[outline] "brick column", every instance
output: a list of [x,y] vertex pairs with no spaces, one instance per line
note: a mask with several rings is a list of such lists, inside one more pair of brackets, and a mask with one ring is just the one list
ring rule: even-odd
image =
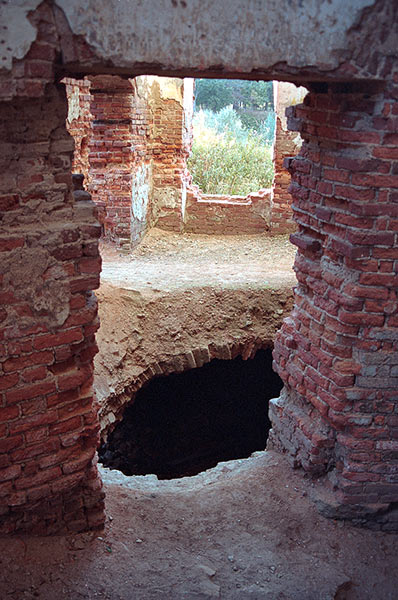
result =
[[68,114],[66,124],[68,130],[74,139],[75,145],[72,167],[72,172],[76,174],[83,174],[85,178],[85,184],[88,185],[89,181],[89,164],[88,159],[89,147],[89,143],[91,136],[91,126],[92,116],[90,111],[91,99],[90,89],[91,83],[87,78],[80,80],[75,80],[71,78],[64,78],[61,82],[65,84],[68,103]]
[[91,79],[91,93],[92,132],[89,144],[89,181],[88,188],[93,196],[93,201],[104,203],[106,213],[104,225],[104,235],[119,245],[129,247],[130,241],[131,219],[130,215],[132,195],[134,152],[133,139],[132,108],[134,93],[134,88],[132,82],[116,76],[96,76]]
[[2,169],[0,196],[0,281],[1,285],[0,314],[0,533],[31,533],[44,534],[79,531],[101,527],[104,521],[103,493],[95,464],[95,455],[99,426],[93,395],[93,357],[97,350],[94,335],[98,327],[96,298],[91,291],[98,287],[101,263],[98,252],[100,229],[95,217],[95,208],[88,193],[79,188],[72,194],[71,164],[74,144],[65,127],[67,104],[64,86],[48,84],[45,96],[0,103],[0,162]]
[[396,528],[397,521],[389,510],[398,499],[398,274],[398,175],[397,166],[398,86],[392,86],[388,91],[371,95],[370,83],[363,94],[345,87],[345,93],[335,93],[325,85],[314,87],[302,105],[290,109],[289,128],[301,133],[304,143],[298,156],[286,162],[292,177],[290,189],[298,232],[290,237],[298,249],[294,267],[298,281],[293,312],[277,335],[274,354],[276,368],[285,385],[282,395],[271,406],[272,431],[269,443],[286,451],[294,464],[317,474],[327,473],[333,498],[322,504],[326,513],[335,516],[362,517],[378,511],[386,514],[373,517],[384,528]]
[[180,232],[183,228],[183,220],[186,168],[186,161],[189,154],[189,143],[186,138],[184,115],[183,81],[171,78],[156,78],[152,85],[150,99],[151,116],[152,120],[151,141],[153,157],[153,209],[152,213],[154,225],[162,229]]

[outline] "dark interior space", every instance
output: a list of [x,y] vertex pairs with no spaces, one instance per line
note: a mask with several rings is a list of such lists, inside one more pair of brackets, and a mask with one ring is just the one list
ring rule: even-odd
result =
[[279,395],[283,382],[272,369],[272,350],[259,350],[254,358],[246,361],[239,357],[232,360],[214,360],[200,368],[153,379],[137,393],[134,403],[127,407],[122,420],[110,434],[106,443],[102,444],[99,450],[100,461],[105,466],[120,470],[126,475],[156,474],[159,479],[170,479],[193,475],[215,466],[218,462],[247,457],[256,450],[264,450],[270,427],[268,416],[268,400]]

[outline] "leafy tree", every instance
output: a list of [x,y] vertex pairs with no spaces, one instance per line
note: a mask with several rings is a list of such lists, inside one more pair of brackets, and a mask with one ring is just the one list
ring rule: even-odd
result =
[[217,112],[226,106],[233,104],[234,99],[232,93],[231,86],[227,85],[231,82],[227,80],[201,79],[195,79],[195,108],[198,109],[202,108]]
[[257,110],[268,111],[273,110],[273,89],[272,82],[237,80],[197,79],[195,81],[195,96],[197,109],[208,109],[216,112],[223,108],[232,104],[233,108],[237,111],[246,110]]

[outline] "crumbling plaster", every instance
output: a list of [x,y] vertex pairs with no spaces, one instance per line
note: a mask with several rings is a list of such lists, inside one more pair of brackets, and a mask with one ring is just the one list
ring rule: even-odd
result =
[[[287,0],[246,0],[243,10],[241,0],[229,0],[228,4],[220,0],[187,1],[183,0],[135,0],[88,1],[83,4],[78,0],[58,0],[53,4],[60,9],[57,13],[64,62],[73,65],[77,58],[70,42],[72,33],[88,44],[94,56],[86,64],[104,63],[110,69],[133,69],[137,73],[151,70],[147,65],[156,65],[158,70],[173,73],[187,69],[198,72],[265,73],[270,70],[285,72],[305,67],[332,72],[359,52],[355,31],[365,9],[372,9],[379,3],[372,0],[357,0],[349,2],[341,0],[294,2]],[[40,4],[39,0],[15,1],[8,0],[0,8],[0,20],[8,25],[2,32],[0,64],[8,69],[12,68],[12,58],[24,58],[37,33],[29,20],[29,13]],[[392,28],[385,31],[382,39],[378,41],[377,51],[389,55],[395,47],[394,32]],[[388,23],[388,7],[393,5],[383,2],[384,24]],[[365,68],[360,72],[350,71],[350,77],[364,77],[367,72]]]
[[373,0],[357,0],[350,2],[335,0],[321,3],[317,0],[297,4],[287,0],[247,1],[243,10],[241,0],[218,1],[206,0],[199,2],[176,0],[158,0],[154,3],[143,0],[115,0],[101,3],[91,0],[83,6],[79,0],[58,0],[56,4],[63,9],[73,32],[77,35],[82,35],[95,50],[97,55],[115,64],[128,67],[132,63],[152,63],[155,56],[157,62],[167,67],[184,68],[187,62],[199,70],[220,63],[220,47],[223,55],[223,63],[231,69],[246,72],[283,61],[297,67],[316,64],[327,70],[338,67],[340,53],[346,46],[346,32],[354,24],[362,9],[373,4]]

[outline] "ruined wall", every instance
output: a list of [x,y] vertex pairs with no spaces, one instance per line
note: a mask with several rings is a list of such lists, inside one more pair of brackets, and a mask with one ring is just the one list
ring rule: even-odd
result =
[[[151,225],[170,231],[213,234],[263,233],[270,229],[271,221],[270,190],[260,190],[244,197],[204,195],[192,182],[186,164],[192,146],[193,80],[143,76],[130,80],[107,76],[98,76],[82,82],[65,79],[69,106],[68,129],[75,139],[75,149],[73,169],[86,175],[85,186],[92,193],[93,199],[101,209],[100,215],[106,238],[127,249],[137,244]],[[276,233],[286,233],[290,228],[284,226],[290,208],[285,191],[282,202],[276,194],[275,204],[278,208]],[[284,153],[279,153],[280,162],[285,155],[294,153],[296,146],[285,140],[283,132],[279,137]],[[280,166],[279,181],[290,179],[287,171]],[[282,186],[278,183],[277,194]]]
[[91,137],[92,127],[92,116],[90,108],[91,102],[91,96],[90,92],[91,82],[86,78],[81,80],[77,80],[70,78],[64,78],[63,82],[65,85],[68,102],[68,112],[66,124],[68,132],[72,135],[75,145],[72,166],[73,173],[79,173],[84,174],[86,187],[89,181],[89,163],[88,159],[89,149],[89,142]]
[[184,122],[183,99],[184,80],[168,78],[150,78],[151,92],[148,99],[152,114],[151,142],[153,161],[153,220],[159,228],[174,231],[182,231],[182,206],[187,153],[183,137]]
[[1,283],[0,338],[0,533],[28,531],[42,534],[80,530],[103,525],[103,508],[101,486],[93,461],[97,440],[98,422],[93,403],[92,379],[93,373],[92,359],[97,350],[94,335],[98,327],[96,299],[91,292],[99,283],[100,259],[98,255],[98,238],[100,229],[95,220],[95,207],[86,192],[78,191],[74,200],[72,193],[71,166],[74,142],[65,129],[67,106],[64,86],[49,85],[43,98],[3,102],[0,106],[1,171],[0,276]]
[[274,177],[272,186],[271,205],[271,229],[273,235],[284,234],[295,231],[296,226],[293,220],[293,214],[291,206],[291,197],[288,190],[290,183],[290,176],[283,163],[286,157],[292,157],[297,155],[301,146],[301,139],[299,133],[288,131],[285,113],[287,107],[300,103],[308,91],[302,87],[298,88],[293,84],[285,82],[274,82],[273,88],[274,92],[274,103],[276,123],[275,124],[275,135],[273,145],[273,153]]
[[203,194],[199,188],[191,184],[187,190],[184,231],[199,234],[219,234],[223,235],[234,234],[252,234],[268,232],[270,225],[270,190],[265,189],[252,193],[245,197],[241,196],[228,196]]
[[104,236],[129,250],[131,239],[138,239],[146,226],[146,207],[142,206],[144,199],[136,194],[136,179],[143,187],[148,177],[146,173],[147,155],[148,118],[146,106],[137,93],[135,81],[113,76],[96,76],[91,79],[91,111],[93,116],[91,137],[89,143],[89,174],[88,189],[92,193],[94,201],[105,205]]
[[[94,201],[102,209],[105,238],[113,241],[126,250],[137,244],[148,228],[155,224],[162,229],[180,231],[182,227],[182,203],[185,196],[185,181],[186,159],[190,148],[189,135],[185,126],[183,103],[183,80],[144,76],[129,80],[107,75],[92,77],[81,82],[69,78],[65,80],[69,104],[68,129],[75,139],[75,151],[73,169],[86,175],[85,187],[91,192]],[[82,155],[82,138],[84,142]]]
[[336,510],[336,515],[359,516],[384,508],[397,501],[398,411],[397,398],[398,368],[398,307],[397,286],[398,178],[396,170],[398,109],[398,84],[391,84],[385,92],[372,94],[369,85],[364,93],[349,93],[349,86],[345,86],[342,93],[333,93],[326,84],[320,93],[310,92],[303,105],[290,109],[289,128],[300,132],[305,141],[298,157],[287,163],[293,178],[290,191],[294,199],[293,208],[299,231],[290,238],[299,248],[294,266],[299,284],[295,289],[295,307],[276,338],[274,355],[277,370],[285,384],[284,392],[272,407],[273,444],[286,449],[294,462],[315,473],[328,473],[330,485],[338,489],[337,499],[343,506]]
[[[322,1],[315,12],[311,3],[249,3],[243,13],[239,0],[198,2],[136,1],[133,12],[129,1],[92,2],[27,0],[22,3],[6,1],[1,4],[2,42],[0,49],[1,188],[0,248],[2,252],[0,479],[1,532],[49,532],[95,528],[104,522],[100,483],[92,463],[98,426],[93,405],[91,382],[97,309],[91,292],[98,284],[97,236],[100,231],[90,201],[72,201],[70,175],[73,146],[65,128],[67,109],[64,92],[53,83],[65,76],[105,73],[133,76],[143,73],[176,76],[227,76],[316,82],[304,108],[297,108],[295,123],[306,141],[297,160],[291,163],[298,235],[296,307],[278,337],[275,357],[285,385],[284,397],[274,404],[273,443],[288,450],[298,464],[321,473],[332,468],[330,482],[336,514],[351,516],[397,503],[396,300],[396,192],[397,48],[398,5],[394,0]],[[365,82],[354,96],[347,95],[347,81]],[[322,94],[322,82],[344,82],[330,94]],[[374,91],[374,82],[392,84],[385,96]],[[398,527],[392,516],[382,527]]]

